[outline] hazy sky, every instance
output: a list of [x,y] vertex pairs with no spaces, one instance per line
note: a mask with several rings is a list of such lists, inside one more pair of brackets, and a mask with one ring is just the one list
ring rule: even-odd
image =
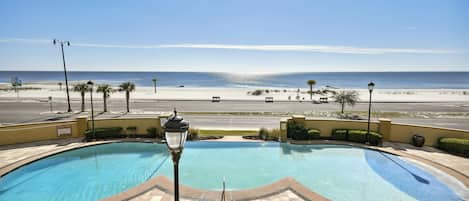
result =
[[201,1],[188,0],[184,1],[98,1],[0,0],[0,70],[61,70],[61,58],[58,47],[52,45],[52,38],[71,41],[71,46],[65,49],[69,70],[134,71],[218,71],[239,72],[340,71],[469,71],[469,0],[330,0],[280,1],[268,0],[264,1],[248,0],[223,1],[219,0]]

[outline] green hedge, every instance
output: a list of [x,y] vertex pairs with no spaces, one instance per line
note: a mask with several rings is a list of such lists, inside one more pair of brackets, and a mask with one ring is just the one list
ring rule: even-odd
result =
[[[367,139],[367,130],[346,129],[334,129],[332,133],[331,138],[335,140],[342,140],[361,143],[365,143]],[[378,145],[382,143],[382,135],[376,132],[370,131],[370,133],[368,136],[369,143],[372,145]]]
[[287,136],[288,138],[292,138],[294,140],[310,140],[319,139],[320,137],[320,131],[316,129],[308,129],[303,126],[304,125],[296,124],[289,124],[287,130]]
[[[121,134],[123,129],[122,127],[110,127],[108,128],[96,128],[95,131],[95,139],[115,138],[120,138],[126,136]],[[87,139],[93,139],[93,131],[91,130],[87,130],[85,133]]]
[[463,155],[465,157],[469,157],[469,140],[465,139],[451,138],[440,138],[438,142],[438,145],[440,149],[447,151],[452,153],[459,154]]
[[310,139],[319,139],[320,137],[320,131],[316,129],[309,129],[308,131],[308,135]]
[[348,130],[346,129],[334,129],[332,132],[331,138],[335,140],[341,140],[345,141],[347,140],[347,136]]
[[143,136],[145,137],[152,138],[157,138],[155,137],[163,139],[164,135],[164,133],[162,133],[162,130],[158,128],[154,127],[151,127],[147,129],[147,134]]
[[357,130],[348,130],[348,141],[361,143],[365,143],[366,141],[366,137],[367,131]]

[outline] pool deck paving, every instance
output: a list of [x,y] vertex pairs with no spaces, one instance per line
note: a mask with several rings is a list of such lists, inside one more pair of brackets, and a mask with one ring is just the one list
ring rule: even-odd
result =
[[[336,144],[346,144],[379,150],[398,155],[425,163],[442,171],[452,176],[469,188],[469,159],[463,157],[452,155],[432,147],[418,147],[408,144],[392,142],[384,142],[382,147],[370,147],[363,145],[346,142],[340,142],[324,140],[316,140],[318,141],[301,142],[301,144],[321,144],[325,143]],[[68,150],[86,146],[91,146],[96,144],[109,143],[119,141],[148,141],[148,139],[126,139],[106,141],[88,142],[83,142],[81,138],[64,140],[46,141],[13,145],[8,145],[0,146],[0,175],[3,175],[23,165],[47,156]],[[251,192],[252,196],[242,197],[235,196],[250,195],[250,191],[226,192],[229,197],[225,200],[264,200],[269,201],[292,200],[314,200],[326,200],[328,199],[306,189],[292,178],[285,178],[270,185],[270,190],[268,185],[255,190],[257,192],[264,191],[269,193],[257,193]],[[172,183],[166,178],[155,178],[156,180],[152,182],[146,182],[141,185],[122,193],[125,197],[113,196],[106,200],[123,200],[121,199],[137,201],[144,200],[159,201],[172,200],[172,191],[169,187]],[[186,197],[181,196],[182,200],[193,200],[204,194],[210,195],[207,200],[220,200],[220,192],[199,190],[188,187],[182,187],[181,193],[189,192]],[[248,140],[244,139],[240,136],[229,136],[213,141],[220,141],[255,142],[259,140]],[[156,185],[155,181],[158,183],[163,183],[166,185]],[[128,193],[134,189],[132,196]]]

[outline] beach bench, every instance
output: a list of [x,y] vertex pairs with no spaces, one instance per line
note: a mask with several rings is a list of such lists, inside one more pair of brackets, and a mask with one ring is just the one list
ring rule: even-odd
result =
[[321,97],[319,100],[320,103],[328,103],[328,98],[326,97]]
[[265,97],[265,102],[268,103],[273,103],[274,102],[274,98],[272,97]]
[[212,98],[212,102],[220,102],[221,99],[220,96],[213,96]]

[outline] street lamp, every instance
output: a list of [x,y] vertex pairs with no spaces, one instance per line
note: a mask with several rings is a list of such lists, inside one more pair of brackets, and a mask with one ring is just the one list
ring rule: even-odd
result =
[[187,136],[189,126],[189,122],[185,120],[180,116],[177,115],[176,108],[173,115],[169,117],[168,121],[164,125],[166,141],[169,150],[172,156],[173,163],[174,169],[174,200],[179,201],[179,187],[178,168],[179,160],[181,156]]
[[52,100],[52,96],[49,96],[48,99],[48,101],[50,105],[50,110],[51,114],[53,111],[53,107],[52,103],[53,105]]
[[87,82],[88,88],[90,90],[91,106],[91,111],[92,127],[93,139],[96,139],[95,134],[95,128],[94,115],[93,98],[92,93],[93,95],[93,86],[94,84],[91,80]]
[[366,143],[369,143],[370,125],[371,115],[371,109],[372,93],[375,86],[376,85],[372,82],[371,81],[368,85],[369,95],[369,103],[368,120],[368,124],[366,138]]
[[68,112],[72,112],[71,106],[70,103],[69,91],[68,84],[68,79],[67,75],[66,64],[64,54],[64,49],[63,51],[64,44],[68,46],[70,46],[70,42],[68,41],[62,41],[55,39],[53,39],[53,45],[60,44],[62,56],[63,62],[64,72],[65,78],[66,90],[68,106]]

